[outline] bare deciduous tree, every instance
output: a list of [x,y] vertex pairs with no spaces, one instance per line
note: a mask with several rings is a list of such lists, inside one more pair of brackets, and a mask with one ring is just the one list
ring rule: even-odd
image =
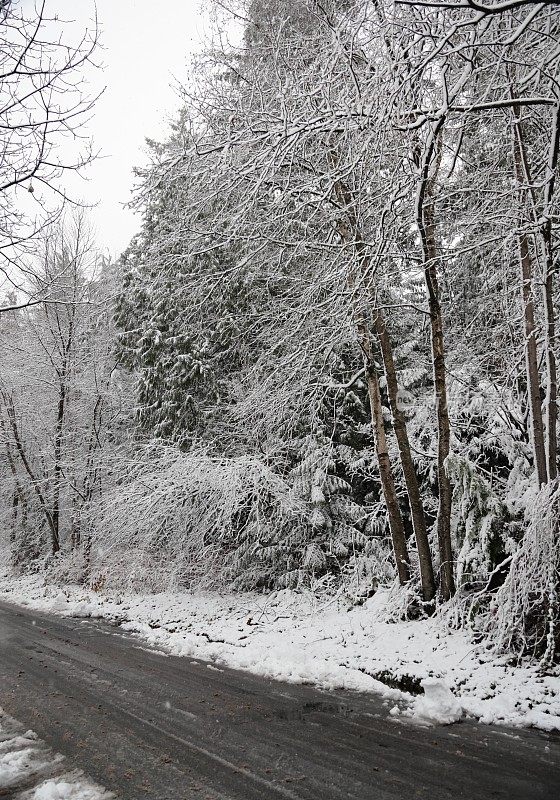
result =
[[87,70],[94,65],[93,56],[98,40],[97,22],[93,20],[90,29],[80,32],[76,26],[50,12],[48,0],[30,4],[11,0],[2,4],[0,23],[0,259],[0,268],[8,284],[26,291],[24,255],[33,251],[35,237],[56,219],[68,198],[64,177],[66,173],[81,170],[92,158],[91,146],[81,137],[80,127],[92,109],[96,98],[89,95],[86,82]]

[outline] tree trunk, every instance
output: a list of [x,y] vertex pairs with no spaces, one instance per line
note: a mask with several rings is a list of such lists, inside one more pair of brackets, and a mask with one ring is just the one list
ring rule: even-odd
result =
[[[9,537],[11,546],[15,546],[17,535],[17,524],[20,508],[21,508],[23,518],[25,509],[24,508],[25,501],[21,487],[18,480],[17,471],[11,448],[9,443],[6,439],[6,455],[14,483],[14,487],[12,495],[12,508],[10,532]],[[0,420],[0,427],[5,436],[6,428],[3,420]]]
[[14,438],[15,448],[19,456],[21,462],[29,478],[34,491],[51,533],[51,540],[54,540],[54,527],[51,513],[40,487],[39,481],[34,473],[27,457],[19,431],[14,409],[10,398],[4,395],[3,398],[11,431]]
[[62,442],[66,395],[65,374],[63,373],[59,389],[59,394],[55,432],[54,449],[53,487],[52,504],[52,552],[54,556],[60,549],[60,495],[62,471],[61,459],[62,453]]
[[[437,471],[439,500],[437,520],[438,543],[440,556],[441,593],[444,600],[448,600],[455,592],[451,530],[452,487],[444,465],[450,451],[450,424],[448,406],[442,308],[440,301],[438,279],[438,255],[435,232],[435,214],[434,181],[438,171],[441,154],[440,138],[442,122],[439,122],[431,131],[421,168],[421,177],[417,198],[417,223],[421,238],[424,272],[430,313],[432,358],[438,436],[437,459]],[[432,161],[434,161],[434,174],[431,174]]]
[[376,451],[384,497],[388,513],[392,544],[400,583],[405,585],[410,579],[410,564],[404,524],[399,506],[397,493],[388,450],[383,415],[378,375],[375,367],[369,334],[363,325],[359,323],[360,344],[364,355],[364,362],[371,413],[372,424],[374,431]]
[[[422,593],[425,602],[430,602],[435,594],[435,586],[432,561],[427,532],[423,505],[410,448],[405,417],[398,403],[398,384],[392,346],[383,316],[380,310],[373,308],[374,328],[381,350],[389,400],[413,525],[419,556]],[[358,275],[350,278],[348,283],[353,292],[357,285],[370,270],[371,262],[354,210],[354,196],[344,181],[337,180],[334,187],[336,199],[345,212],[346,222],[339,221],[337,228],[342,239],[354,247],[358,263]],[[378,458],[385,500],[389,511],[389,503],[396,504],[401,526],[407,565],[409,560],[403,523],[398,504],[392,471],[387,451],[386,436],[381,415],[381,421],[383,445],[381,457],[387,461],[382,473],[380,454],[378,446]],[[358,325],[361,340],[367,339],[367,347],[361,346],[364,354],[373,425],[375,430],[379,430],[379,421],[376,417],[376,397],[379,393],[379,409],[381,404],[378,375],[370,386],[370,363],[373,364],[369,334],[366,324]],[[392,537],[394,542],[395,534],[400,538],[399,524],[393,511]],[[337,154],[331,151],[331,164],[337,164]]]
[[427,531],[424,509],[415,468],[412,457],[405,416],[399,404],[398,397],[398,384],[392,346],[384,318],[380,310],[376,310],[374,314],[374,325],[382,353],[388,394],[393,420],[393,425],[398,445],[401,463],[406,486],[418,553],[423,598],[425,602],[430,602],[435,597],[435,584],[432,560]]
[[[547,470],[543,420],[541,402],[533,291],[533,271],[528,234],[522,230],[523,226],[522,208],[526,207],[527,189],[522,188],[528,179],[524,158],[521,125],[519,118],[520,110],[519,106],[513,105],[514,120],[513,127],[513,161],[518,188],[520,211],[518,241],[525,348],[526,373],[531,427],[531,436],[535,465],[539,486],[547,483]],[[555,374],[555,363],[553,365]]]
[[560,99],[553,112],[552,127],[547,168],[548,172],[548,180],[545,187],[541,231],[541,237],[543,246],[545,267],[544,297],[545,315],[547,387],[546,398],[546,456],[549,481],[555,481],[558,475],[557,464],[558,447],[557,438],[557,369],[555,351],[556,341],[554,299],[554,277],[555,269],[553,245],[551,213],[560,145]]
[[545,303],[546,353],[547,386],[546,399],[546,458],[549,482],[556,480],[558,474],[557,465],[557,420],[558,416],[557,399],[557,373],[556,358],[554,350],[556,336],[555,331],[554,294],[554,261],[552,251],[552,238],[551,223],[548,219],[543,228],[542,234],[545,253],[545,264],[546,274],[544,287]]

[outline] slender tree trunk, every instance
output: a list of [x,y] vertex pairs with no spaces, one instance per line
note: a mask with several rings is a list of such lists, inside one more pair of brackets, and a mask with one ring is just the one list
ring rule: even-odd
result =
[[[547,481],[547,469],[543,420],[541,403],[533,288],[533,269],[528,235],[523,229],[523,220],[522,209],[526,206],[528,189],[523,188],[528,179],[524,157],[521,125],[519,117],[520,107],[514,104],[513,109],[514,120],[513,127],[513,161],[518,188],[520,211],[518,241],[525,348],[526,371],[531,429],[531,437],[538,483],[543,486]],[[555,374],[555,362],[553,368]]]
[[[392,345],[383,316],[378,309],[374,309],[374,328],[382,353],[387,388],[393,421],[418,550],[423,600],[430,603],[435,594],[434,574],[423,505],[409,442],[405,416],[398,404],[398,384]],[[347,224],[339,221],[338,230],[342,239],[355,247],[358,264],[359,277],[352,277],[348,282],[351,290],[355,291],[355,284],[370,270],[371,262],[353,208],[353,196],[346,184],[339,180],[335,185],[335,196],[346,212]],[[378,389],[368,380],[368,388],[374,429],[382,436],[383,443],[381,457],[388,460],[386,436],[381,414],[381,434],[375,399],[379,393],[379,409],[381,404],[378,375],[374,381]],[[389,463],[382,468],[378,445],[378,459],[385,500],[388,510],[397,498],[392,470]],[[406,553],[406,564],[410,565],[403,520],[397,503],[399,522],[394,511],[391,532],[396,556],[395,535],[405,543],[398,545],[398,549]],[[359,338],[367,337],[367,351],[363,346],[366,374],[371,377],[369,363],[373,364],[369,332],[364,324]],[[332,163],[336,163],[336,155],[331,155]]]
[[558,451],[557,425],[558,419],[557,392],[557,369],[555,351],[556,341],[554,299],[554,285],[555,263],[553,249],[551,210],[554,192],[560,145],[560,98],[553,112],[552,127],[547,168],[548,172],[548,180],[545,187],[541,231],[541,236],[544,254],[545,271],[544,294],[546,341],[546,359],[547,381],[546,404],[546,457],[549,481],[555,481],[558,475],[557,463]]
[[[432,561],[426,526],[424,509],[410,447],[405,417],[398,404],[398,384],[392,346],[383,315],[380,310],[373,308],[374,328],[381,350],[389,400],[413,525],[419,556],[423,601],[430,602],[435,594],[435,586]],[[351,191],[343,181],[338,180],[335,185],[335,193],[338,203],[344,208],[347,222],[339,222],[338,228],[341,238],[354,247],[358,262],[358,275],[349,281],[350,288],[355,291],[355,285],[370,271],[371,261],[354,210],[354,199]],[[381,476],[387,508],[393,502],[392,495],[397,499],[391,467],[388,463],[391,478],[387,481],[387,467],[384,468],[385,482]],[[371,352],[371,342],[365,325],[360,338],[367,335],[368,347],[364,349],[366,375],[369,375],[369,363],[373,363]],[[374,418],[376,389],[367,380],[374,429],[377,430],[379,421]],[[402,517],[400,521],[405,551],[406,539]],[[399,527],[394,512],[392,534]],[[387,450],[384,426],[382,436],[384,442],[383,449]],[[337,163],[337,156],[331,154],[331,163]],[[377,394],[380,395],[378,378],[376,374]],[[405,558],[409,565],[408,551]],[[381,472],[381,464],[378,450],[378,458]],[[381,400],[379,395],[379,405],[381,409]],[[398,500],[395,505],[398,511]],[[396,536],[402,537],[399,531]]]
[[532,283],[532,265],[527,234],[522,234],[518,237],[519,257],[521,276],[521,297],[523,309],[523,313],[525,344],[525,356],[532,444],[539,486],[547,482],[546,460],[544,438],[544,428],[541,404],[540,387],[538,364]]
[[546,275],[544,288],[545,300],[546,350],[547,387],[546,400],[546,458],[549,482],[556,480],[558,474],[557,465],[558,446],[557,441],[557,424],[558,418],[557,395],[557,371],[556,358],[554,350],[556,334],[555,329],[555,319],[553,293],[554,289],[554,261],[552,253],[552,236],[550,219],[543,227],[542,233],[545,252],[545,261]]
[[430,314],[433,375],[436,407],[438,439],[437,456],[437,471],[439,500],[437,520],[437,529],[440,558],[441,592],[443,599],[447,600],[453,595],[455,590],[451,533],[452,487],[444,465],[450,451],[450,438],[451,432],[448,407],[443,321],[438,282],[438,253],[435,231],[435,208],[434,183],[441,157],[441,122],[432,128],[421,167],[421,175],[417,198],[416,217],[421,239],[424,271]]
[[408,551],[404,524],[399,506],[397,492],[388,449],[382,407],[379,380],[373,356],[369,334],[364,324],[358,322],[358,328],[360,343],[364,356],[364,364],[371,411],[371,416],[375,439],[376,452],[385,502],[387,508],[392,544],[400,583],[405,585],[410,579],[410,561]]
[[61,465],[63,428],[66,400],[66,396],[65,373],[63,372],[59,389],[59,394],[55,432],[54,449],[53,485],[52,506],[52,549],[53,555],[60,550],[60,496],[62,472],[62,463]]
[[74,550],[80,546],[81,540],[81,513],[80,501],[75,493],[72,502],[72,509],[70,521],[70,537],[71,549]]
[[20,435],[14,409],[10,398],[4,395],[3,399],[5,404],[8,419],[11,431],[14,438],[15,448],[19,456],[21,462],[29,478],[34,491],[51,533],[51,541],[54,542],[55,532],[51,513],[49,509],[45,498],[41,490],[39,482],[35,474],[27,457]]
[[[12,508],[10,532],[10,544],[14,547],[17,537],[17,525],[19,512],[21,505],[22,517],[24,516],[24,505],[25,503],[22,490],[18,480],[17,471],[10,444],[6,440],[6,455],[14,483],[14,487],[12,497]],[[5,436],[6,430],[3,419],[0,423],[0,427]]]
[[374,325],[382,353],[388,394],[393,420],[393,425],[398,445],[401,463],[407,491],[413,525],[418,551],[423,600],[429,602],[435,597],[435,583],[432,560],[427,531],[424,509],[415,468],[412,457],[405,416],[403,411],[399,404],[397,375],[394,360],[392,346],[384,318],[381,312],[378,310],[374,312]]

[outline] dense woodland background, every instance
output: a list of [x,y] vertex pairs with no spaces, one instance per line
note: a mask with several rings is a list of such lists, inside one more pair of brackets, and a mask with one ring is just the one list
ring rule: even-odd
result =
[[[150,166],[138,172],[133,202],[139,214],[139,233],[115,264],[101,256],[88,231],[86,213],[60,200],[57,181],[67,165],[55,160],[56,136],[92,106],[79,81],[96,36],[67,51],[44,43],[32,14],[26,21],[17,3],[0,3],[3,28],[1,106],[0,226],[4,300],[0,321],[0,509],[6,559],[16,569],[45,571],[52,580],[84,581],[94,588],[175,589],[205,586],[264,591],[287,588],[346,593],[358,603],[382,585],[393,584],[394,618],[441,612],[450,624],[470,626],[493,647],[538,658],[545,667],[560,660],[560,556],[557,405],[559,210],[557,175],[560,128],[560,9],[557,3],[354,0],[229,0],[209,4],[216,37],[197,60],[167,141],[150,143]],[[14,210],[14,191],[44,192],[42,221]],[[40,82],[48,60],[50,81]]]

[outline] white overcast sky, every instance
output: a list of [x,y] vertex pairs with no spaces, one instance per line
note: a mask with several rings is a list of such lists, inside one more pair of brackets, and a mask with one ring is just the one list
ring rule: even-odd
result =
[[133,183],[132,167],[145,163],[144,138],[162,139],[166,133],[168,120],[174,116],[180,105],[171,83],[187,77],[189,57],[202,47],[205,23],[201,0],[167,0],[160,2],[143,0],[47,0],[49,15],[57,14],[65,19],[71,19],[86,26],[94,16],[96,6],[103,48],[95,59],[103,64],[103,70],[90,75],[96,86],[105,86],[105,92],[98,102],[88,128],[103,157],[91,166],[86,174],[88,182],[80,182],[80,195],[89,203],[99,203],[90,213],[98,246],[116,256],[124,249],[139,226],[138,217],[122,206],[128,201]]

